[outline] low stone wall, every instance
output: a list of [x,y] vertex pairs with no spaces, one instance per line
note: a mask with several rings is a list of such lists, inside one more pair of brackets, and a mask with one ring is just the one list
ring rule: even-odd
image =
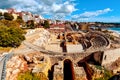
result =
[[54,74],[53,80],[63,80],[64,77],[63,72],[63,63],[64,62],[60,61],[59,60],[58,65],[55,65],[54,69],[54,73],[53,76]]

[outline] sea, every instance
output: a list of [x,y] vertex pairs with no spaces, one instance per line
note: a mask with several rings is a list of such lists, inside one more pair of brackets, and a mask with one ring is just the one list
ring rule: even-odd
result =
[[120,34],[120,27],[112,27],[108,28],[105,29],[110,30]]

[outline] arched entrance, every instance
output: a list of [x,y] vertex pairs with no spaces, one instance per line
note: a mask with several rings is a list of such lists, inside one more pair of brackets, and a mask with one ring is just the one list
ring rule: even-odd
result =
[[63,68],[64,76],[64,80],[75,80],[75,77],[73,65],[71,60],[67,59],[65,60],[64,61],[64,70]]

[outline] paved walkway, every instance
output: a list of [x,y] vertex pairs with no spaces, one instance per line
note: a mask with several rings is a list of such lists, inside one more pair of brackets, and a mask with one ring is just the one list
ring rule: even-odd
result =
[[0,80],[5,80],[6,76],[6,62],[11,58],[13,54],[11,53],[7,53],[9,54],[5,54],[3,58],[1,59],[0,64]]

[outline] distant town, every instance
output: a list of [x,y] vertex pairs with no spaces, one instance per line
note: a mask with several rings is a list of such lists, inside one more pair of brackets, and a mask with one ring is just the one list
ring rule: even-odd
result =
[[32,14],[31,12],[27,12],[23,11],[19,12],[12,8],[8,8],[10,9],[0,9],[0,80],[113,80],[113,78],[119,75],[120,71],[120,34],[109,30],[107,30],[107,28],[114,27],[120,27],[120,23],[115,23],[95,22],[79,22],[64,20],[58,20],[46,19],[40,15],[36,14]]
[[[120,25],[120,23],[114,23],[110,22],[112,23],[108,22],[110,23],[100,22],[79,22],[71,21],[63,20],[65,21],[60,20],[56,20],[55,18],[55,20],[51,19],[46,19],[40,15],[38,14],[33,14],[30,12],[26,12],[24,11],[18,12],[14,9],[12,8],[8,8],[10,9],[0,9],[0,14],[8,13],[12,15],[13,16],[13,20],[16,20],[18,15],[20,17],[21,17],[24,22],[29,23],[31,22],[29,21],[34,21],[34,24],[39,24],[34,27],[36,28],[41,27],[39,28],[43,27],[42,24],[43,23],[45,23],[43,22],[47,20],[48,21],[50,25],[50,29],[54,29],[52,28],[56,26],[59,26],[57,27],[62,26],[61,28],[61,30],[64,25],[65,27],[65,23],[70,23],[70,25],[75,26],[80,26],[82,24],[88,24],[92,26],[99,27],[103,26],[101,27],[105,28],[103,27],[119,27]],[[4,19],[5,18],[4,15],[0,15],[0,20]],[[26,26],[20,26],[23,27],[28,27]]]

